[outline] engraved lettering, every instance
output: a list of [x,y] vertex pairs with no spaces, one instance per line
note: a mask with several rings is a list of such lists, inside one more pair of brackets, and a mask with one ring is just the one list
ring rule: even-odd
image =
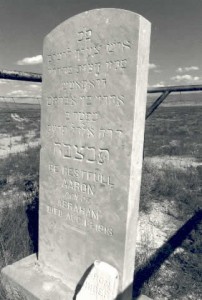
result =
[[60,217],[63,215],[61,210],[51,206],[47,205],[47,213]]
[[94,195],[95,191],[95,186],[90,184],[82,183],[81,183],[77,181],[75,181],[64,179],[63,182],[62,188],[63,187],[69,190],[71,190],[76,192],[80,191],[79,192],[90,195]]
[[86,30],[78,32],[78,41],[83,41],[85,39],[86,40],[90,40],[91,39],[92,31],[93,30],[89,29],[87,30]]
[[98,163],[101,164],[102,164],[107,161],[109,160],[109,150],[105,149],[99,149],[99,159]]
[[130,50],[131,48],[131,42],[127,40],[125,41],[119,42],[121,41],[108,42],[106,45],[106,49],[107,53],[112,54],[120,52],[124,52],[126,50]]
[[62,87],[63,85],[64,90],[71,90],[69,91],[76,90],[85,90],[87,91],[91,89],[98,88],[105,88],[107,83],[106,78],[97,78],[99,79],[88,80],[90,79],[86,80],[84,79],[80,81],[78,80],[68,81],[62,82]]
[[95,149],[94,147],[87,147],[88,153],[88,157],[87,162],[95,162],[96,158],[96,154]]
[[75,160],[80,161],[92,162],[100,164],[103,164],[110,160],[109,150],[107,149],[98,148],[85,146],[69,145],[71,144],[61,143],[55,142],[54,152],[56,153],[56,149],[58,149],[57,153],[66,159],[66,158]]
[[62,143],[56,142],[54,144],[54,154],[57,153],[58,153],[58,150],[60,154],[62,154],[61,145],[61,144]]
[[75,145],[74,147],[76,148],[75,159],[78,160],[83,160],[84,156],[84,154],[82,153],[84,149],[84,147],[80,147],[79,151],[78,148],[78,146]]
[[59,173],[59,165],[57,165],[49,164],[49,171],[52,173]]
[[64,154],[63,155],[64,158],[71,158],[71,145],[63,143]]
[[124,60],[109,61],[106,62],[106,66],[108,71],[110,70],[114,70],[125,69],[127,66],[127,59],[122,59]]

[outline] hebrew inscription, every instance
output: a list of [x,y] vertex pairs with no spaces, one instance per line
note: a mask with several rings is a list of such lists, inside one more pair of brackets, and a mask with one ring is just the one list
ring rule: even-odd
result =
[[[95,212],[97,203],[96,197],[99,197],[100,185],[108,195],[116,185],[112,174],[107,174],[105,168],[110,167],[111,160],[116,153],[113,148],[113,143],[120,146],[123,142],[124,130],[122,126],[122,119],[127,98],[124,88],[118,90],[113,88],[114,82],[113,75],[122,80],[123,76],[130,66],[130,60],[131,52],[136,45],[135,41],[130,39],[116,40],[107,40],[101,43],[96,42],[96,32],[91,28],[82,28],[76,32],[73,41],[68,42],[65,47],[58,46],[56,51],[52,48],[48,49],[46,60],[49,76],[60,77],[60,88],[47,90],[45,96],[46,109],[49,116],[45,129],[46,137],[51,139],[52,159],[58,163],[56,164],[51,161],[46,165],[50,174],[57,180],[58,174],[61,180],[58,184],[64,193],[54,204],[47,206],[47,212],[58,218],[62,217],[69,225],[84,229],[95,228],[96,232],[102,232],[111,237],[116,230],[106,223],[104,213],[99,213],[99,223],[89,226],[90,214],[82,215],[78,213],[79,209],[73,209],[79,202],[83,204],[82,211],[89,209]],[[120,115],[120,122],[116,124],[109,119],[104,120],[108,112]]]

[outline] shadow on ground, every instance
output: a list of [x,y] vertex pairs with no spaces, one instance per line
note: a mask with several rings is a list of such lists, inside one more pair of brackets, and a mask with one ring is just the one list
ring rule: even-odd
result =
[[161,266],[178,247],[180,247],[183,242],[188,236],[191,232],[192,230],[196,230],[198,225],[202,222],[202,210],[198,210],[173,236],[161,247],[154,253],[144,265],[140,265],[134,274],[133,293],[134,300],[135,299],[140,295],[143,285],[150,279],[152,275],[158,271]]
[[[37,193],[33,198],[31,203],[27,205],[26,214],[27,214],[28,222],[28,229],[30,238],[32,242],[33,248],[33,252],[39,253],[38,252],[38,240],[39,234],[38,236],[39,210],[39,198]],[[30,192],[32,192],[32,182],[27,182],[27,187],[25,188],[29,189]]]

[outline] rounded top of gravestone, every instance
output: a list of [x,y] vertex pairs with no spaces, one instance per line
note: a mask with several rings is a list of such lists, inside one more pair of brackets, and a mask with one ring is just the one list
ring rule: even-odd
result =
[[[94,9],[82,12],[78,14],[72,16],[61,23],[52,30],[45,38],[50,35],[54,35],[54,33],[66,26],[66,24],[74,20],[78,19],[82,19],[82,21],[87,18],[91,18],[95,17],[95,22],[94,24],[96,25],[98,16],[99,17],[106,17],[111,15],[112,16],[116,16],[118,13],[118,16],[117,23],[121,23],[119,21],[119,17],[121,14],[123,18],[124,15],[125,22],[128,21],[126,22],[130,21],[127,19],[130,17],[134,19],[134,18],[138,20],[141,19],[145,21],[146,22],[150,23],[147,19],[140,15],[132,11],[118,8],[97,8],[99,9]],[[107,22],[110,26],[110,19],[106,19],[106,24]],[[126,16],[127,14],[127,18]]]

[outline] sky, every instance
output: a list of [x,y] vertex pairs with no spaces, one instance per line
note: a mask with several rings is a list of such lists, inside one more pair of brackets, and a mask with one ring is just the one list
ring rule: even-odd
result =
[[[126,9],[140,14],[150,21],[152,25],[151,38],[149,79],[148,86],[158,86],[196,84],[202,84],[202,0],[0,0],[0,69],[26,71],[31,72],[42,73],[42,57],[43,39],[54,28],[61,23],[74,15],[90,9],[109,7]],[[0,95],[13,97],[18,96],[31,96],[36,97],[41,96],[41,83],[25,83],[13,81],[7,81],[0,79]]]

